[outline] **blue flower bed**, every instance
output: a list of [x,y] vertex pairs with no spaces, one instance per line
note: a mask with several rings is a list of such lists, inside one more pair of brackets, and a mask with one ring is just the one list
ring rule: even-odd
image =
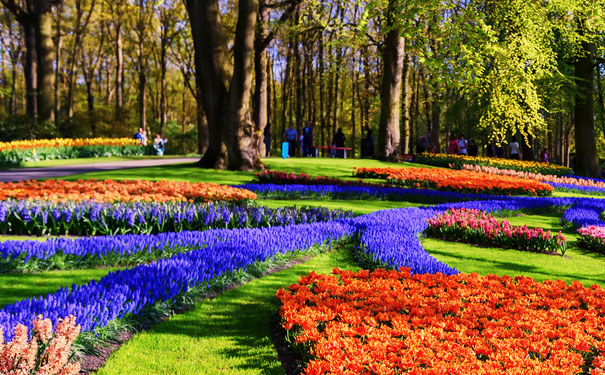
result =
[[366,187],[352,186],[330,185],[302,185],[298,184],[286,185],[264,184],[245,184],[234,187],[246,189],[252,191],[262,198],[269,199],[308,199],[365,200],[410,201],[430,204],[446,202],[451,202],[473,200],[493,199],[494,195],[476,194],[467,194],[461,193],[430,190],[399,188],[364,186]]
[[128,314],[137,314],[144,308],[157,302],[172,300],[195,286],[206,283],[217,277],[246,267],[258,261],[264,261],[279,253],[285,253],[337,240],[352,233],[352,227],[345,223],[331,222],[333,223],[317,223],[258,229],[242,229],[234,230],[229,241],[216,243],[203,249],[176,255],[168,259],[162,259],[148,265],[142,265],[129,269],[112,272],[98,281],[92,281],[85,285],[62,289],[45,297],[29,298],[6,306],[0,310],[0,327],[10,341],[15,326],[20,323],[31,327],[31,323],[38,314],[51,319],[55,325],[59,319],[73,313],[84,331],[93,331],[97,328],[106,326],[112,320],[122,318]]
[[567,225],[579,228],[591,225],[598,226],[605,226],[605,222],[601,218],[601,214],[605,209],[605,200],[595,199],[587,199],[583,200],[580,200],[565,212],[562,218],[562,222]]
[[590,186],[582,186],[570,184],[544,182],[554,187],[556,191],[570,192],[575,193],[590,195],[605,195],[605,188],[594,187]]
[[122,203],[71,202],[57,203],[42,201],[0,201],[0,234],[37,235],[97,235],[134,233],[139,234],[201,230],[212,228],[232,228],[263,227],[328,221],[353,216],[350,212],[339,210],[329,210],[325,208],[297,208],[293,207],[272,209],[260,206],[243,205],[238,203],[211,203],[205,204],[183,203],[156,203],[152,202]]

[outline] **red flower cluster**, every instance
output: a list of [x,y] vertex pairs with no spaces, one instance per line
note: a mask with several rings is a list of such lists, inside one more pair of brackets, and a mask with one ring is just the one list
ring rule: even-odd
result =
[[99,202],[138,201],[162,202],[173,201],[236,201],[257,198],[256,194],[248,190],[211,183],[195,183],[179,181],[157,181],[123,180],[118,181],[110,180],[98,180],[94,180],[63,181],[65,180],[27,181],[0,183],[0,200],[15,199],[38,199],[54,201],[74,201],[95,200]]
[[468,243],[492,245],[507,248],[549,253],[559,252],[564,256],[566,249],[566,240],[560,231],[556,234],[552,234],[550,230],[545,232],[542,228],[531,228],[527,226],[513,226],[508,220],[498,219],[483,211],[476,209],[463,209],[452,209],[427,220],[428,226],[424,232],[427,236]]
[[313,272],[285,290],[278,291],[277,296],[282,304],[280,311],[283,326],[299,345],[307,347],[311,358],[304,373],[308,375],[329,374],[522,374],[564,375],[575,374],[605,374],[605,290],[596,285],[587,288],[577,281],[569,285],[560,280],[541,283],[530,278],[489,275],[484,277],[474,274],[447,276],[440,274],[410,275],[408,271],[366,271],[354,272],[335,269],[333,275],[318,275]]
[[358,168],[355,173],[357,177],[366,178],[385,178],[389,184],[419,188],[428,188],[446,191],[481,194],[495,194],[514,195],[523,194],[540,196],[551,195],[554,188],[550,185],[533,180],[516,177],[492,175],[486,173],[463,170],[451,170],[432,168]]
[[292,172],[285,172],[266,170],[261,172],[255,173],[255,175],[259,181],[263,183],[282,184],[316,185],[326,185],[349,186],[369,186],[388,187],[391,185],[385,184],[381,184],[367,183],[360,180],[343,180],[324,176],[316,177],[312,177],[309,175],[304,173],[296,174]]

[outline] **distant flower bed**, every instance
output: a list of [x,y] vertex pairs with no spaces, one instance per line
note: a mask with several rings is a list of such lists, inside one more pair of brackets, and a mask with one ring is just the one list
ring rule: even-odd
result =
[[355,173],[358,177],[369,178],[382,178],[392,185],[420,188],[426,188],[464,193],[508,195],[527,195],[544,196],[551,195],[554,188],[541,182],[516,177],[492,175],[485,173],[461,170],[433,169],[428,168],[358,168]]
[[22,162],[45,160],[98,157],[109,156],[119,156],[144,155],[146,148],[140,146],[138,141],[131,138],[107,138],[67,139],[59,138],[57,139],[29,140],[6,142],[0,142],[0,167],[16,167],[20,166]]
[[333,275],[319,275],[312,272],[287,289],[278,291],[277,296],[281,303],[280,314],[288,339],[307,355],[308,361],[303,373],[308,375],[337,374],[598,374],[605,372],[605,291],[597,285],[587,288],[577,281],[569,285],[560,280],[540,283],[530,278],[489,275],[463,274],[448,276],[440,274],[411,275],[406,271],[343,271],[335,269]]
[[580,245],[586,248],[600,252],[605,254],[605,227],[592,225],[578,229],[578,233],[581,235],[578,241]]
[[291,184],[302,185],[326,185],[349,186],[378,186],[383,187],[388,185],[386,184],[381,184],[369,183],[359,180],[358,181],[352,180],[345,180],[323,176],[317,177],[311,177],[307,174],[302,173],[298,174],[295,174],[291,172],[283,172],[266,170],[255,174],[259,182],[263,183],[289,185]]
[[554,164],[498,158],[488,157],[475,157],[459,155],[439,154],[429,154],[425,153],[423,154],[415,155],[414,161],[421,164],[436,166],[447,168],[452,167],[456,169],[462,169],[464,164],[471,165],[488,166],[503,169],[507,169],[560,176],[574,174],[570,168]]
[[30,199],[45,200],[56,202],[94,200],[98,202],[115,202],[122,201],[133,202],[137,201],[158,202],[172,202],[193,201],[198,202],[221,201],[237,201],[249,199],[256,200],[256,194],[246,190],[210,183],[196,183],[177,181],[169,181],[163,180],[157,181],[123,180],[118,181],[110,180],[81,180],[75,181],[53,180],[39,181],[27,181],[0,183],[0,200],[15,199]]
[[33,201],[0,201],[0,234],[25,235],[87,235],[141,234],[203,230],[214,228],[244,228],[277,226],[335,220],[351,217],[353,213],[340,210],[331,210],[324,208],[304,208],[289,207],[272,209],[260,206],[244,205],[237,203],[190,203],[186,202],[170,203],[143,202],[127,203],[65,202],[60,203]]
[[561,233],[553,234],[549,231],[545,231],[541,228],[530,228],[526,226],[514,226],[506,220],[496,218],[486,212],[475,209],[451,209],[432,218],[427,220],[428,226],[424,232],[426,236],[468,243],[488,245],[514,249],[548,253],[560,252],[563,256],[566,250],[566,239]]

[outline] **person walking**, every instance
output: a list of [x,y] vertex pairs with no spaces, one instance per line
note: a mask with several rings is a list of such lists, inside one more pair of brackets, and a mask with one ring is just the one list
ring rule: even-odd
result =
[[139,141],[139,145],[142,146],[146,146],[148,141],[148,139],[145,132],[143,128],[139,128],[137,133],[135,133],[133,139],[135,139]]
[[515,136],[512,137],[512,141],[509,145],[510,153],[510,159],[520,160],[519,154],[519,150],[520,148]]
[[478,148],[474,139],[472,139],[469,141],[468,150],[468,156],[472,156],[474,157],[478,155]]
[[293,125],[294,124],[290,124],[289,128],[285,130],[285,138],[289,145],[288,149],[289,153],[289,157],[293,157],[296,155],[296,151],[298,134],[296,130]]
[[448,144],[447,153],[452,155],[456,155],[460,153],[459,145],[458,140],[454,137],[452,137],[452,138]]
[[269,122],[265,127],[263,135],[264,135],[263,141],[265,145],[266,150],[265,155],[265,157],[270,157],[271,155],[271,143],[272,141],[271,126]]
[[167,141],[169,140],[161,138],[161,134],[156,134],[154,139],[153,142],[153,147],[156,151],[157,156],[163,156],[165,148],[164,146]]
[[313,156],[313,134],[314,128],[312,124],[308,121],[307,120],[305,128],[303,130],[303,156],[307,157],[312,156]]
[[[335,147],[344,148],[345,146],[345,136],[342,130],[342,128],[338,128],[338,130],[334,137],[334,143]],[[337,154],[339,158],[343,158],[344,156],[344,150],[338,150]]]
[[458,154],[461,155],[465,155],[467,154],[468,142],[465,138],[463,134],[461,134],[458,140],[459,151]]

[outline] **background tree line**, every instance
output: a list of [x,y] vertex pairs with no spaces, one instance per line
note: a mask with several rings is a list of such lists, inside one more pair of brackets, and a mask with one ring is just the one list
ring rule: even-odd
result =
[[164,0],[1,0],[0,115],[3,138],[47,136],[130,136],[138,126],[171,137],[173,151],[202,153],[201,166],[247,170],[259,166],[264,147],[262,140],[267,125],[272,130],[274,150],[281,143],[284,130],[292,123],[300,132],[307,122],[315,125],[315,145],[329,145],[337,128],[344,128],[348,145],[358,154],[360,140],[370,128],[377,136],[377,157],[388,161],[414,151],[419,135],[428,134],[436,151],[444,151],[448,138],[462,133],[481,144],[508,143],[512,134],[523,140],[523,158],[532,159],[546,146],[554,160],[567,165],[574,150],[577,173],[596,176],[599,170],[597,150],[605,150],[604,65],[605,0],[498,1],[494,0],[369,0],[365,1],[321,0]]

